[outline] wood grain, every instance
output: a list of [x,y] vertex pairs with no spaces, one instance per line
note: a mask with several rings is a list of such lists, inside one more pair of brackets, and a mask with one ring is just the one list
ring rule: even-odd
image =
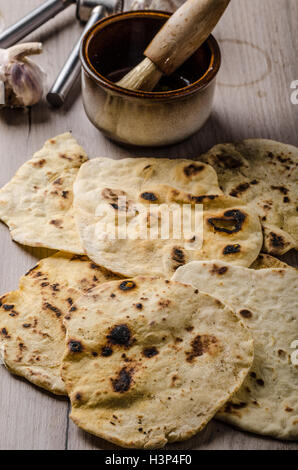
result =
[[[297,51],[298,47],[298,4],[296,0],[238,0],[233,2],[215,31],[215,36],[219,40],[223,55],[223,63],[218,79],[218,84],[212,116],[201,131],[188,140],[178,145],[160,149],[125,149],[104,138],[87,120],[80,97],[79,83],[74,89],[64,109],[51,110],[45,102],[29,111],[1,110],[0,115],[0,138],[1,160],[0,186],[7,182],[21,164],[50,137],[68,130],[72,131],[91,157],[106,156],[113,158],[135,155],[183,157],[195,157],[216,143],[252,137],[269,138],[298,145],[298,106],[290,104],[291,82],[298,79]],[[13,377],[1,366],[0,371],[0,449],[117,449],[110,444],[85,433],[68,420],[68,405],[66,400],[53,397],[20,379]],[[70,8],[29,37],[33,40],[41,40],[44,44],[44,54],[37,59],[47,72],[48,87],[50,86],[72,47],[82,28],[74,18],[74,7]],[[298,449],[297,443],[281,442],[241,432],[213,420],[204,431],[190,441],[169,446],[174,449]],[[47,256],[47,250],[38,250],[22,247],[12,242],[6,227],[0,225],[1,251],[1,293],[16,288],[19,277],[41,257]],[[0,9],[8,26],[33,7],[42,2],[38,0],[14,0],[10,2],[0,0]],[[294,261],[294,255],[287,255],[286,260]]]

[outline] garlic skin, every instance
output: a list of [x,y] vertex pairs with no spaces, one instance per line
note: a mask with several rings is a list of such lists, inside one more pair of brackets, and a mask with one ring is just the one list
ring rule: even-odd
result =
[[22,107],[31,106],[37,103],[42,99],[44,92],[44,79],[45,75],[42,69],[34,62],[27,57],[28,55],[39,54],[42,52],[42,43],[24,43],[12,47],[8,49],[0,49],[0,82],[4,83],[5,91],[5,103],[0,102],[0,106],[11,107]]

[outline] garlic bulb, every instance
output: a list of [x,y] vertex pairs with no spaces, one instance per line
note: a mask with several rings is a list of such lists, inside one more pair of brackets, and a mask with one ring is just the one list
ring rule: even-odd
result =
[[[44,73],[40,67],[26,56],[42,53],[42,43],[25,43],[19,44],[8,49],[0,49],[0,86],[2,84],[2,92],[4,87],[4,96],[0,102],[0,106],[2,105],[10,107],[20,107],[31,106],[39,102],[43,95],[44,91]],[[0,88],[0,97],[1,95],[1,86]]]

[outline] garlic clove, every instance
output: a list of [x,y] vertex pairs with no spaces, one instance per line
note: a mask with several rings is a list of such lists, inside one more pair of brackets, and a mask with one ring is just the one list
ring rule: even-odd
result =
[[[45,74],[41,68],[26,56],[30,55],[42,53],[42,43],[24,43],[12,47],[6,50],[0,48],[0,82],[4,83],[5,89],[5,106],[16,107],[32,106],[41,100],[44,92],[44,82]],[[4,103],[0,101],[0,107]]]
[[22,106],[30,106],[39,102],[43,96],[43,72],[33,62],[26,58],[26,61],[20,62],[19,61],[11,63],[8,70],[10,84],[13,92],[18,103]]

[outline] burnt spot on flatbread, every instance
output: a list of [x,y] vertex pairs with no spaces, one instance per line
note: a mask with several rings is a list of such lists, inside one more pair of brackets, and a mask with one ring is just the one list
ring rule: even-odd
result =
[[183,342],[183,339],[179,337],[176,337],[175,339],[175,343],[179,343]]
[[91,353],[93,357],[98,357],[98,353],[96,351],[92,351],[92,353]]
[[65,199],[67,199],[69,194],[69,191],[64,190],[63,192],[62,190],[62,197]]
[[196,203],[202,203],[206,200],[208,201],[214,200],[220,196],[216,195],[208,195],[196,196],[189,194],[188,197],[189,200]]
[[284,238],[280,235],[275,234],[277,233],[271,232],[269,234],[269,240],[270,246],[274,249],[282,249],[285,247],[285,243]]
[[263,387],[265,384],[263,379],[257,379],[256,382],[258,385]]
[[59,283],[55,283],[51,285],[51,289],[55,292],[56,292],[60,291],[59,287]]
[[2,328],[1,331],[1,335],[5,337],[7,339],[11,338],[10,337],[6,328]]
[[62,185],[63,183],[63,178],[60,177],[56,179],[53,183],[53,184],[58,185]]
[[130,346],[131,342],[131,332],[127,325],[123,324],[119,324],[121,325],[115,325],[107,336],[107,338],[111,343],[115,345],[126,346],[126,347]]
[[215,354],[217,349],[218,343],[218,341],[216,337],[212,335],[198,335],[192,340],[191,345],[191,351],[186,352],[187,360],[188,362],[192,362],[195,358],[201,356],[206,353],[213,355]]
[[226,245],[223,250],[223,254],[226,255],[238,253],[240,252],[241,248],[240,244],[234,244],[232,245]]
[[111,380],[114,391],[118,393],[122,393],[126,392],[130,389],[132,381],[133,369],[128,369],[127,367],[123,367],[119,372],[116,378],[112,379]]
[[12,304],[3,304],[2,307],[4,310],[9,311],[13,309],[14,307],[14,305]]
[[136,307],[138,310],[142,310],[143,308],[143,307],[142,303],[138,303],[137,302]]
[[189,332],[193,331],[194,327],[193,326],[189,326],[184,329],[188,332]]
[[60,219],[54,219],[50,221],[50,225],[51,224],[58,228],[62,228],[63,221]]
[[214,217],[208,219],[208,223],[213,227],[215,231],[222,232],[229,234],[238,233],[242,228],[242,226],[246,218],[246,215],[238,209],[233,209],[224,212],[224,217]]
[[34,273],[34,277],[37,278],[43,276],[43,273],[41,271],[37,271],[39,272]]
[[167,308],[171,303],[171,300],[169,299],[161,299],[158,303],[159,306],[163,308]]
[[145,348],[143,351],[143,355],[147,358],[151,358],[157,355],[158,353],[158,349],[157,351],[156,347],[152,347],[150,348]]
[[218,164],[221,168],[228,169],[234,169],[238,168],[242,166],[242,161],[233,156],[222,154],[224,155],[216,156],[216,160]]
[[104,346],[101,351],[101,356],[103,357],[107,357],[111,356],[113,352],[112,348],[108,347],[109,346]]
[[222,275],[223,275],[228,271],[228,267],[224,266],[219,267],[218,265],[214,264],[213,265],[210,271],[211,274]]
[[290,198],[287,196],[286,195],[283,199],[284,204],[285,203],[289,203],[290,202]]
[[135,282],[130,280],[126,280],[128,281],[122,281],[119,285],[119,289],[123,291],[126,291],[134,289],[136,286]]
[[158,200],[158,196],[152,192],[143,192],[140,196],[140,198],[145,200],[148,201],[154,202]]
[[22,325],[24,329],[25,327],[26,329],[31,328],[32,324],[31,326],[31,323],[25,323]]
[[102,197],[107,200],[116,202],[117,201],[119,197],[127,195],[126,194],[124,191],[120,190],[112,189],[108,188],[104,188],[101,193]]
[[69,305],[71,306],[73,303],[72,297],[71,299],[70,297],[66,299]]
[[46,163],[46,159],[41,159],[33,163],[33,166],[37,168],[42,168]]
[[290,412],[294,411],[293,408],[292,408],[288,406],[286,406],[285,409],[286,412]]
[[239,313],[243,318],[248,319],[252,318],[253,314],[252,316],[252,312],[246,309],[241,309]]
[[287,195],[289,191],[286,187],[282,186],[275,186],[271,185],[271,189],[274,190],[276,190],[280,192],[281,194],[286,195]]
[[81,342],[76,340],[72,340],[71,338],[68,343],[69,350],[74,353],[79,353],[83,351],[83,347]]
[[182,249],[178,247],[174,247],[172,250],[171,256],[173,260],[174,261],[181,265],[185,264],[185,255]]
[[77,394],[76,392],[75,399],[77,401],[81,401],[82,399],[82,394],[78,392]]
[[19,315],[19,313],[14,310],[10,311],[9,315],[10,317],[14,317]]
[[245,182],[238,185],[229,192],[230,196],[237,197],[244,192],[250,187],[250,183],[249,182]]
[[100,269],[99,266],[94,263],[91,262],[89,265],[90,268],[93,269],[97,269],[95,270]]
[[65,154],[59,154],[59,157],[65,159],[69,161],[72,161],[73,159],[73,157],[71,157]]
[[46,309],[50,310],[55,313],[56,317],[59,318],[62,316],[62,313],[60,309],[51,304],[47,302],[46,301],[43,305],[43,308]]
[[191,163],[193,164],[191,164],[183,168],[184,173],[187,177],[191,177],[196,175],[202,171],[204,170],[205,166],[201,164]]
[[224,406],[223,411],[226,413],[231,414],[235,414],[239,416],[239,413],[236,411],[244,408],[248,405],[244,402],[234,403],[230,401],[228,401]]
[[49,286],[49,282],[42,282],[41,284],[41,288],[42,286],[43,288]]
[[70,312],[76,311],[77,309],[77,307],[76,306],[72,306],[70,309]]

